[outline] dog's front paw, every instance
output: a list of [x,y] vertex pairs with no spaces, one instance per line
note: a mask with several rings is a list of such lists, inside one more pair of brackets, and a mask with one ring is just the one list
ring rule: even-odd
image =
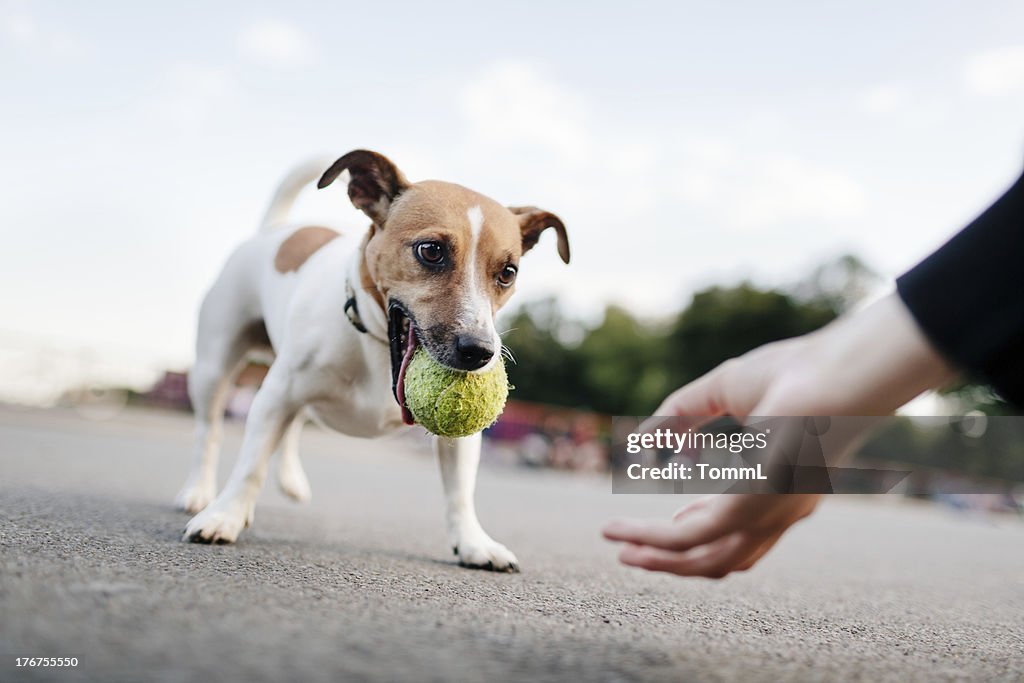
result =
[[206,484],[199,482],[195,483],[189,482],[180,490],[175,499],[175,506],[179,509],[190,513],[194,515],[205,509],[214,498],[216,493],[214,483]]
[[245,527],[250,525],[252,520],[252,506],[238,503],[232,503],[222,504],[215,501],[189,521],[184,532],[182,540],[197,543],[212,543],[223,544],[235,542],[239,534]]
[[278,472],[278,481],[282,492],[296,502],[305,503],[311,499],[311,487],[306,474],[296,458],[287,462],[282,462]]
[[485,534],[461,538],[453,547],[454,553],[458,556],[460,566],[470,568],[512,573],[520,571],[518,560],[514,554],[503,545],[495,541]]

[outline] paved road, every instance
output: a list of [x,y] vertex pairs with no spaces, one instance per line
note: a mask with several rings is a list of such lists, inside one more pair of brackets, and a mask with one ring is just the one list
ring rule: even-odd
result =
[[[516,576],[459,569],[445,552],[439,480],[433,460],[410,442],[361,442],[308,429],[302,445],[314,492],[311,505],[293,505],[272,489],[264,492],[254,526],[236,546],[200,546],[178,542],[186,518],[168,505],[186,471],[191,426],[184,416],[130,411],[112,421],[90,422],[70,412],[0,411],[0,679],[132,681],[246,680],[582,681],[983,680],[1024,678],[1024,523],[959,516],[927,506],[877,498],[831,500],[752,572],[719,582],[676,579],[620,568],[596,529],[609,515],[667,515],[679,501],[665,496],[612,496],[606,480],[493,466],[482,469],[478,497],[484,527],[516,551],[525,570]],[[21,654],[80,657],[77,671],[15,671],[12,657]],[[228,453],[238,445],[238,426],[229,429]]]

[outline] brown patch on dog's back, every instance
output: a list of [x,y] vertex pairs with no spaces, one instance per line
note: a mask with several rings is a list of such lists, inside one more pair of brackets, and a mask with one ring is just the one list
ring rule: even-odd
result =
[[282,242],[275,257],[274,266],[278,272],[283,273],[297,271],[308,259],[313,254],[327,243],[339,236],[338,232],[328,228],[319,226],[307,226],[297,230]]

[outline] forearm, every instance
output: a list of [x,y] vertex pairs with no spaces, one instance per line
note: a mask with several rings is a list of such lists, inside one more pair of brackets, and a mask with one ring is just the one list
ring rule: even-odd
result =
[[924,391],[942,386],[955,377],[955,372],[929,342],[899,297],[894,293],[863,310],[844,317],[802,340],[801,349],[791,357],[789,365],[758,407],[757,414],[878,415],[889,414]]

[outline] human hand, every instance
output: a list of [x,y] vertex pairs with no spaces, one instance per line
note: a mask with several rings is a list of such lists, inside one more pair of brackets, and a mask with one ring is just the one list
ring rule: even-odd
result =
[[863,310],[839,319],[822,329],[803,336],[767,344],[739,357],[727,361],[705,375],[669,395],[653,414],[659,416],[690,416],[699,422],[723,415],[744,418],[751,415],[764,417],[841,415],[852,416],[888,415],[923,391],[941,386],[953,378],[954,372],[923,335],[910,313],[896,294],[891,294]]
[[[942,385],[954,376],[951,369],[926,340],[900,299],[894,293],[860,312],[841,319],[815,333],[763,346],[724,364],[667,397],[654,415],[689,417],[695,427],[720,415],[765,417],[842,415],[869,416],[889,414],[922,391]],[[678,511],[671,522],[617,521],[604,527],[605,538],[627,543],[618,556],[624,564],[689,576],[723,577],[732,571],[747,569],[763,556],[792,524],[812,513],[820,497],[813,494],[725,494],[700,500]],[[857,434],[846,433],[845,443],[854,443]],[[833,448],[831,453],[842,454],[843,448]]]
[[721,578],[732,572],[749,569],[772,547],[792,524],[810,514],[821,496],[810,494],[736,494],[709,496],[699,499],[677,511],[671,521],[620,520],[609,523],[603,530],[603,535],[610,540],[627,543],[619,553],[619,559],[623,564],[685,576]]

